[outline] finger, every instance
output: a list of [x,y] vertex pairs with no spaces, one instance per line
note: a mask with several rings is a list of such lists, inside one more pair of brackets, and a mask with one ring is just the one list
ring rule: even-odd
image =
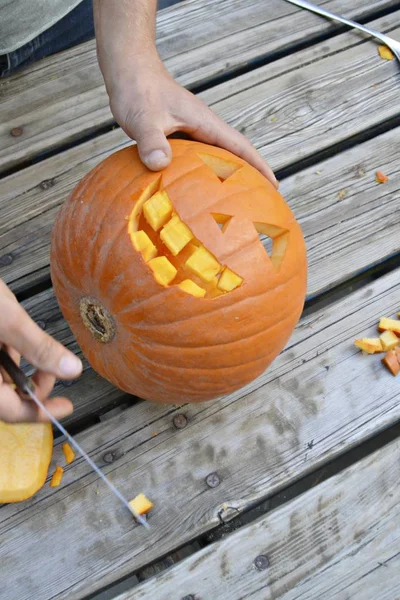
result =
[[43,401],[48,398],[53,389],[55,381],[55,377],[51,374],[40,371],[36,371],[32,378],[32,382],[34,383],[35,387],[35,393],[41,401]]
[[271,168],[266,162],[247,138],[222,120],[210,109],[201,102],[198,111],[194,110],[193,104],[186,114],[186,125],[183,125],[183,130],[189,133],[199,141],[223,148],[244,159],[258,170],[277,188],[279,184]]
[[137,142],[139,154],[140,158],[147,168],[153,171],[158,171],[164,169],[170,164],[172,156],[171,148],[164,132],[163,127],[156,125],[158,118],[150,113],[143,113],[127,119],[126,124],[127,133]]
[[82,370],[82,363],[77,357],[52,338],[33,322],[21,306],[13,301],[3,298],[0,303],[0,314],[4,314],[6,318],[0,321],[0,338],[5,344],[14,348],[20,353],[34,366],[53,375],[62,379],[69,379],[78,377]]
[[[49,420],[46,414],[38,408],[34,402],[29,399],[22,399],[7,383],[0,385],[0,420],[10,423],[27,422],[46,422]],[[67,398],[56,398],[47,400],[43,403],[53,416],[59,420],[69,415],[73,412],[73,405]]]

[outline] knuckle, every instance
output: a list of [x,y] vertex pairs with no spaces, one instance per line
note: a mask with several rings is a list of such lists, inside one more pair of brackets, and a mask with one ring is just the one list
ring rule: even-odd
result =
[[55,344],[51,337],[44,334],[35,350],[35,356],[37,364],[42,367],[45,367],[48,363],[53,362],[56,348],[55,349]]

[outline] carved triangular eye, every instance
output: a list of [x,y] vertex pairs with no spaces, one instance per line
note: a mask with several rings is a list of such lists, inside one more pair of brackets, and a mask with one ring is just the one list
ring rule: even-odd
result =
[[211,213],[211,215],[218,225],[221,231],[224,232],[227,228],[232,218],[232,216],[218,213]]
[[242,165],[232,162],[226,160],[219,157],[208,154],[203,153],[199,153],[198,156],[217,176],[222,183],[231,176],[238,170],[242,167]]
[[269,224],[254,222],[254,225],[259,235],[260,240],[270,258],[276,272],[278,272],[285,256],[289,238],[289,232],[285,229]]

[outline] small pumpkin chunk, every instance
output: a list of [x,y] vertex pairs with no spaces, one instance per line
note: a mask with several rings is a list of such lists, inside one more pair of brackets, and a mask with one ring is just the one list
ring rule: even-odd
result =
[[50,487],[57,487],[61,484],[64,472],[64,469],[60,466],[56,466],[56,468],[51,480],[50,485]]
[[381,340],[378,338],[365,338],[363,339],[356,339],[354,344],[363,351],[369,354],[379,353],[383,351]]
[[200,298],[204,297],[206,293],[206,290],[197,285],[196,283],[189,279],[187,279],[178,284],[178,287],[187,293]]
[[182,249],[193,239],[193,235],[189,228],[181,221],[178,215],[174,215],[167,223],[162,230],[160,234],[161,239],[174,256],[177,256]]
[[166,191],[159,191],[143,204],[143,213],[146,220],[155,232],[157,231],[167,223],[171,217],[173,211],[173,207]]
[[380,319],[380,320],[378,328],[381,332],[388,330],[392,331],[395,333],[400,334],[400,320],[392,319],[384,317]]
[[382,359],[382,363],[386,366],[393,376],[397,376],[400,372],[400,348],[396,347],[395,349],[388,351],[384,358]]
[[131,238],[133,242],[135,249],[139,251],[142,255],[142,256],[146,263],[157,255],[157,249],[148,236],[145,231],[140,230],[131,234]]
[[218,289],[225,292],[229,292],[233,290],[241,285],[243,281],[243,279],[227,267],[223,271],[219,279],[217,286]]
[[391,50],[385,45],[379,45],[378,47],[378,51],[381,58],[385,60],[391,61],[394,60],[394,56]]
[[71,464],[73,461],[75,457],[75,453],[71,447],[68,443],[64,443],[62,446],[63,453],[67,464]]
[[199,246],[193,253],[186,262],[186,266],[202,279],[206,282],[211,282],[221,269],[221,266],[217,260],[204,246]]
[[399,339],[393,331],[387,330],[380,335],[380,339],[382,344],[382,347],[384,351],[388,351],[393,349],[397,346],[399,345]]
[[151,259],[148,264],[152,270],[155,278],[158,283],[164,286],[168,286],[173,280],[177,274],[177,270],[165,256],[161,256]]
[[130,507],[140,515],[147,514],[154,506],[152,502],[142,493],[137,495],[134,499],[129,502]]

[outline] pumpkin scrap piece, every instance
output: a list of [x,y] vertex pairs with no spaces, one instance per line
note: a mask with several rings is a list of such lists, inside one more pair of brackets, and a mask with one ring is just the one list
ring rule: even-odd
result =
[[11,503],[23,501],[33,496],[45,483],[53,450],[53,436],[51,424],[10,424],[0,422],[0,503]]
[[400,373],[400,348],[396,347],[395,349],[388,351],[384,358],[383,357],[382,362],[395,377]]
[[365,338],[363,339],[356,339],[354,343],[356,347],[360,348],[364,352],[370,354],[378,353],[383,351],[381,340],[378,338]]
[[384,317],[380,319],[380,320],[378,328],[380,332],[382,332],[388,330],[392,331],[395,333],[400,334],[400,320],[386,318]]
[[160,234],[161,239],[171,252],[173,256],[177,256],[182,249],[193,239],[193,235],[189,228],[185,225],[177,215],[174,215],[165,225]]
[[229,292],[233,290],[242,284],[243,279],[227,267],[223,271],[219,279],[217,286],[218,289],[225,292]]
[[73,461],[75,457],[75,453],[71,447],[68,443],[64,443],[62,446],[63,453],[67,464],[71,464]]
[[163,190],[158,192],[143,204],[143,213],[146,220],[155,232],[157,231],[166,224],[171,217],[173,211],[173,207],[166,191]]
[[50,485],[50,487],[57,487],[61,484],[64,472],[64,469],[60,466],[56,466],[56,468],[51,480]]
[[164,286],[168,286],[176,276],[177,270],[168,259],[164,256],[160,256],[152,259],[147,263],[153,271],[156,281],[160,284]]
[[390,61],[394,59],[394,56],[391,50],[385,45],[379,45],[378,50],[379,54],[382,59]]
[[387,330],[380,335],[380,338],[382,345],[383,350],[386,351],[392,350],[397,346],[398,346],[400,341],[399,339],[393,331]]
[[147,514],[154,506],[152,502],[142,493],[138,495],[133,499],[129,503],[130,507],[140,515]]
[[217,260],[204,246],[199,246],[193,253],[186,262],[186,266],[202,279],[206,282],[211,282],[221,269],[221,266]]
[[185,292],[194,296],[200,298],[204,297],[206,293],[206,290],[197,285],[196,283],[189,279],[187,279],[183,281],[177,286]]
[[381,171],[378,170],[376,173],[376,179],[377,183],[383,184],[388,182],[389,181],[389,177]]
[[141,253],[144,260],[146,262],[157,256],[157,249],[150,239],[145,231],[139,230],[131,234],[131,238],[135,248],[137,250]]

